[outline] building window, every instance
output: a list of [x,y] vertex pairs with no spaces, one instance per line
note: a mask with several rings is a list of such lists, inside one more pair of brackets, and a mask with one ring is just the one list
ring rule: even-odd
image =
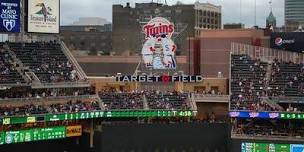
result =
[[[177,9],[176,12],[177,14],[182,13],[182,10],[181,9]],[[171,14],[171,9],[170,12]]]

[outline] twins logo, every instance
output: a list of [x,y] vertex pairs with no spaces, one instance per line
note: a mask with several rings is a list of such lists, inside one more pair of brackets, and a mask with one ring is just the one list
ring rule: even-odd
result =
[[174,43],[171,38],[174,32],[174,25],[167,20],[167,19],[159,17],[155,17],[157,18],[154,18],[143,27],[143,31],[145,32],[146,36],[146,41],[143,46],[142,50],[143,60],[147,68],[152,69],[176,69],[177,65],[175,57],[176,47]]
[[16,25],[16,24],[15,20],[4,19],[3,21],[3,25],[6,29],[6,30],[10,32],[10,31],[14,30],[13,29]]

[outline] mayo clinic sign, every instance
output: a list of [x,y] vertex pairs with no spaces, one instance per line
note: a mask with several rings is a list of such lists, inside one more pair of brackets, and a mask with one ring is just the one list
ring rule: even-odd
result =
[[0,32],[16,33],[20,32],[20,0],[1,0],[0,3]]

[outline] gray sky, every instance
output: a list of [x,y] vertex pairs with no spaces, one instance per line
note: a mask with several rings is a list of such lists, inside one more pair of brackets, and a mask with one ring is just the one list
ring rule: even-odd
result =
[[[70,24],[78,20],[79,17],[101,17],[106,19],[111,22],[112,18],[112,4],[121,4],[125,5],[126,2],[130,2],[133,7],[136,2],[149,2],[152,0],[77,0],[77,2],[74,0],[61,0],[61,24],[66,25]],[[208,2],[222,6],[223,16],[223,23],[233,23],[240,22],[240,0],[200,0],[200,2]],[[254,6],[255,0],[242,0],[242,22],[246,24],[246,27],[251,27],[254,23]],[[262,27],[266,26],[265,25],[265,20],[269,13],[270,8],[269,3],[270,0],[257,0],[257,24]],[[284,0],[273,0],[273,12],[277,19],[277,23],[280,27],[284,22]],[[180,0],[182,3],[189,4],[193,3],[197,0]],[[176,0],[167,0],[169,5],[174,4],[178,1]]]

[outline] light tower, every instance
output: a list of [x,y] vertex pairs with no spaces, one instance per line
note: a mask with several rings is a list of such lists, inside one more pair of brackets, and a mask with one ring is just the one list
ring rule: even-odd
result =
[[156,2],[155,3],[168,5],[167,2],[167,0],[152,0],[152,2]]

